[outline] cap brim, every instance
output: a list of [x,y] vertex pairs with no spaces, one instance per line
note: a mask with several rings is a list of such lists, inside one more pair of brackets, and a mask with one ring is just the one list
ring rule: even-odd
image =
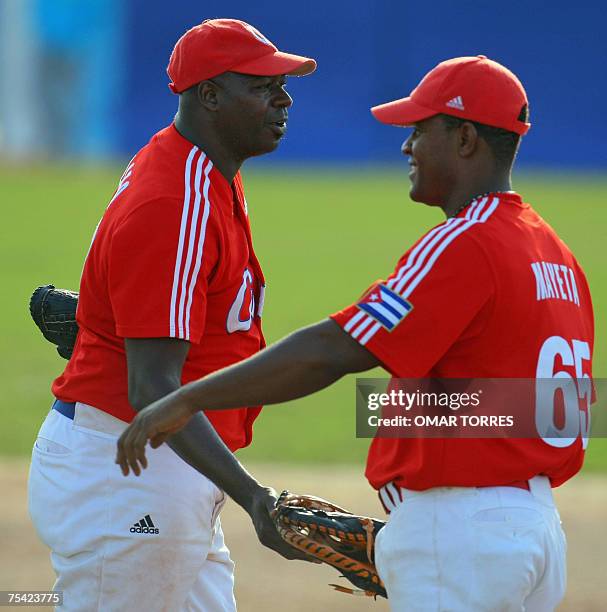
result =
[[410,126],[417,122],[438,114],[436,110],[427,108],[413,102],[410,97],[408,97],[379,105],[371,108],[371,112],[376,119],[382,123],[400,126]]
[[315,59],[277,51],[256,59],[245,62],[232,67],[229,71],[259,76],[274,76],[278,75],[303,76],[314,72],[317,66]]

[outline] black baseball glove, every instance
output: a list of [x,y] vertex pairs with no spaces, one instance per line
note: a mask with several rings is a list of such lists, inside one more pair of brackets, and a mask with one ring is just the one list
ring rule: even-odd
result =
[[57,351],[61,357],[69,360],[72,354],[78,331],[78,326],[76,320],[76,312],[79,296],[78,292],[61,289],[57,289],[52,285],[46,285],[36,288],[30,300],[30,312],[34,321],[46,339],[57,346]]
[[293,547],[316,559],[334,567],[358,589],[353,589],[339,585],[331,584],[336,590],[351,594],[387,597],[385,588],[377,572],[374,562],[374,541],[377,534],[384,526],[385,522],[367,517],[357,516],[321,498],[305,495],[293,495],[287,491],[283,491],[272,514],[275,525],[282,538]]

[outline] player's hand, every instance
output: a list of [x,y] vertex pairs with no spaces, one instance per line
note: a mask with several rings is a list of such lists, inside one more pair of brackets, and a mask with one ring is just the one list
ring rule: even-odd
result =
[[147,468],[147,461],[144,450],[149,439],[152,448],[157,448],[171,435],[183,428],[197,410],[177,391],[151,404],[139,412],[135,418],[121,435],[117,443],[117,453],[115,462],[119,465],[125,477],[131,469],[135,475],[139,476],[142,469]]
[[288,545],[280,536],[276,528],[273,520],[271,514],[275,507],[278,497],[274,489],[267,487],[260,487],[254,495],[250,506],[247,510],[251,518],[259,540],[263,545],[273,550],[288,560],[304,560],[316,563],[321,563],[317,560],[309,557],[299,550]]

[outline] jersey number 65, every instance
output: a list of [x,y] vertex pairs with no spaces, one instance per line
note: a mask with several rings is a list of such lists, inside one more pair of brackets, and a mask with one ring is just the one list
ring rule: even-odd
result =
[[[592,399],[592,384],[590,376],[584,372],[584,361],[590,361],[590,348],[587,342],[573,339],[569,341],[559,336],[550,336],[543,344],[539,354],[536,375],[536,405],[535,420],[538,433],[548,445],[564,448],[572,445],[581,434],[583,447],[587,448],[590,426],[590,406]],[[555,423],[555,403],[558,398],[563,408],[564,418],[560,419],[562,428]],[[571,371],[575,372],[575,377],[571,375]],[[560,364],[563,369],[557,369]]]

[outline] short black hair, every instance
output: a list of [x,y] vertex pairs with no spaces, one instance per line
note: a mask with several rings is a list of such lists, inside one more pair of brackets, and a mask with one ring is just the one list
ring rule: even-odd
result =
[[[499,167],[508,168],[513,164],[520,145],[521,138],[519,134],[503,129],[445,114],[440,115],[448,130],[455,129],[462,125],[464,122],[472,123],[475,127],[479,136],[485,140],[489,146]],[[518,120],[527,123],[529,115],[528,106],[524,104],[519,115]]]

